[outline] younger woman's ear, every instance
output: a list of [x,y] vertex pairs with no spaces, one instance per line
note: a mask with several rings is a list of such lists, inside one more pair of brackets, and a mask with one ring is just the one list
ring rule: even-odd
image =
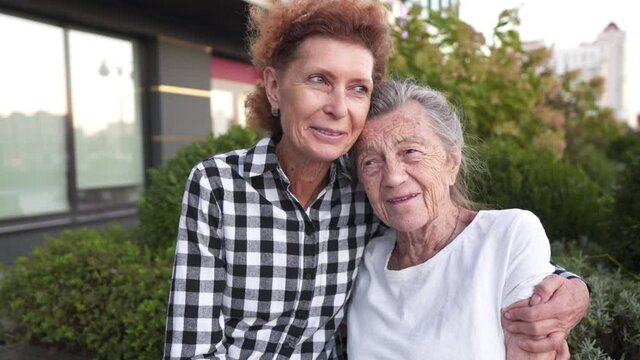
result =
[[268,66],[263,71],[263,81],[267,97],[272,107],[276,108],[280,108],[279,100],[280,96],[279,91],[279,86],[277,74],[276,70],[272,67]]

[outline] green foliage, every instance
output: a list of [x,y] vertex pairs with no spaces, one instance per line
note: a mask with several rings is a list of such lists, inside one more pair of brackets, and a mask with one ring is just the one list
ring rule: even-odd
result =
[[394,73],[410,77],[447,93],[452,100],[463,105],[467,120],[467,131],[472,135],[486,139],[494,136],[507,135],[521,143],[526,144],[543,135],[545,128],[557,131],[555,113],[543,106],[546,96],[557,83],[554,75],[539,71],[541,65],[549,59],[549,52],[544,50],[533,53],[524,52],[516,27],[519,22],[516,11],[505,11],[500,16],[498,25],[494,29],[495,44],[487,45],[483,36],[467,24],[454,16],[432,12],[426,20],[419,7],[414,7],[405,19],[398,19],[394,30],[397,52],[390,62],[390,70]]
[[629,162],[625,167],[618,187],[615,192],[615,205],[613,209],[613,214],[609,238],[607,239],[606,246],[608,250],[612,255],[620,260],[624,266],[636,272],[640,272],[640,156],[640,151],[636,151],[635,153],[629,154]]
[[570,333],[569,342],[574,359],[635,359],[640,358],[640,276],[630,273],[621,272],[614,259],[606,255],[586,255],[573,244],[565,244],[555,243],[552,250],[556,259],[564,265],[581,274],[589,284],[592,290],[589,311],[580,324]]
[[474,186],[479,197],[478,201],[491,207],[506,208],[516,207],[530,210],[540,217],[549,237],[553,239],[567,238],[572,239],[586,238],[592,239],[601,237],[600,230],[608,217],[611,204],[611,199],[603,193],[598,186],[580,169],[558,158],[548,150],[534,147],[522,147],[512,142],[498,139],[486,143],[479,147],[479,157],[487,163],[488,176],[476,176]]
[[627,166],[633,162],[633,157],[640,153],[640,131],[627,133],[627,134],[614,140],[608,150],[608,156],[613,159],[618,163],[622,165],[623,168]]
[[143,245],[153,250],[162,250],[175,245],[178,223],[185,183],[190,171],[195,164],[216,154],[249,147],[255,144],[259,139],[258,133],[250,128],[235,127],[231,128],[226,134],[216,137],[210,136],[204,141],[194,143],[182,149],[172,158],[160,167],[156,169],[150,169],[149,173],[151,182],[141,199],[138,206],[141,223],[141,232],[136,239]]
[[616,162],[608,157],[606,153],[603,149],[599,148],[592,144],[585,144],[580,149],[575,151],[569,156],[565,156],[565,159],[579,167],[593,180],[598,184],[601,189],[609,194],[613,191],[616,180]]
[[118,227],[110,227],[103,231],[85,230],[64,233],[57,239],[49,239],[47,246],[35,250],[30,258],[20,257],[0,280],[0,318],[9,319],[17,325],[10,335],[11,342],[20,341],[56,346],[62,350],[93,356],[98,359],[156,359],[161,357],[167,296],[170,284],[171,266],[169,261],[155,259],[144,255],[136,244],[131,241],[127,233]]

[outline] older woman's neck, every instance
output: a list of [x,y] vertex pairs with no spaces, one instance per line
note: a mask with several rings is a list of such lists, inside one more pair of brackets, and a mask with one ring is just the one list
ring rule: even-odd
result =
[[452,242],[455,237],[460,233],[465,226],[460,224],[461,220],[458,208],[454,208],[452,213],[430,222],[422,228],[412,232],[397,232],[397,242],[389,264],[390,268],[396,270],[402,269],[422,263],[430,259]]
[[318,195],[327,184],[331,162],[320,162],[301,157],[293,151],[289,151],[284,147],[279,144],[276,148],[279,163],[290,182],[290,191],[305,209],[306,209],[314,202]]

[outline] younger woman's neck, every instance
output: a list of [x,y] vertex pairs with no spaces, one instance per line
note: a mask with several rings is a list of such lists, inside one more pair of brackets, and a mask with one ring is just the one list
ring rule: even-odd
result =
[[331,162],[327,162],[315,161],[300,155],[300,152],[288,146],[286,142],[281,142],[276,145],[276,152],[279,163],[290,182],[290,190],[306,210],[311,205],[318,195],[326,185],[328,181]]

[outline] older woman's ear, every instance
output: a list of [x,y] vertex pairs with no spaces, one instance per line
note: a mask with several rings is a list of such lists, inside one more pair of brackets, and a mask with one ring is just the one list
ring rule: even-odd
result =
[[447,166],[449,182],[449,185],[452,186],[455,184],[458,173],[460,168],[462,155],[460,150],[457,150],[448,155],[448,159]]
[[269,66],[263,70],[263,80],[266,93],[268,99],[272,108],[280,109],[280,104],[279,100],[280,96],[279,91],[279,85],[276,71],[274,68]]

